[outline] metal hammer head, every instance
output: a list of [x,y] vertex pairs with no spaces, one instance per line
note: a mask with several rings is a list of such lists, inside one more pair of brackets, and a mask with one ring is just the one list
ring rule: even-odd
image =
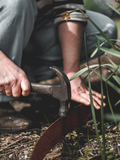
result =
[[55,66],[49,68],[52,69],[54,71],[55,71],[59,78],[61,83],[59,84],[61,85],[53,85],[53,91],[52,96],[60,101],[60,105],[59,114],[60,116],[65,117],[67,115],[68,107],[68,103],[71,98],[71,92],[70,83],[68,79],[68,78],[65,73],[61,71]]

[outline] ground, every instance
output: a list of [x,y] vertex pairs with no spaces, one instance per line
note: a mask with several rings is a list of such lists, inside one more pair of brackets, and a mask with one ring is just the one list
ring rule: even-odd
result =
[[[60,107],[55,107],[55,104],[59,106],[58,101],[54,100],[49,97],[47,97],[46,101],[48,102],[43,104],[46,108],[47,103],[49,103],[51,107],[41,110],[41,114],[38,109],[37,102],[32,104],[35,106],[33,107],[37,109],[34,113],[32,108],[29,116],[31,117],[31,113],[35,125],[34,125],[30,128],[24,131],[16,133],[4,133],[0,134],[1,145],[0,150],[0,160],[20,160],[29,159],[33,149],[36,143],[43,134],[48,128],[52,122],[54,122],[58,117],[58,113],[57,115],[58,109]],[[44,160],[94,160],[101,160],[100,151],[96,137],[94,125],[92,118],[90,121],[89,121],[84,125],[67,134],[61,141],[54,146],[46,156]],[[109,121],[105,121],[105,127],[106,147],[107,159],[116,160],[120,159],[120,133],[116,126],[114,122]],[[97,118],[97,123],[99,135],[101,143],[102,145],[102,137],[100,121],[100,111],[96,112]],[[22,114],[28,113],[27,108],[25,108],[25,111],[22,111]],[[118,127],[120,127],[120,123],[118,123]],[[37,125],[35,120],[35,119],[37,119]],[[50,103],[53,101],[56,103]],[[43,99],[44,101],[44,97],[43,95]],[[38,98],[37,101],[39,101]]]
[[[1,133],[0,136],[1,143],[0,144],[0,160],[20,160],[29,159],[33,149],[36,143],[43,134],[48,128],[59,116],[58,117],[59,102],[56,100],[50,97],[42,96],[41,97],[33,95],[33,97],[30,96],[27,101],[30,101],[31,105],[31,107],[27,107],[23,109],[22,110],[19,114],[21,114],[30,119],[33,121],[33,126],[30,128],[21,132],[15,133]],[[46,156],[43,160],[101,160],[100,151],[96,137],[95,130],[92,118],[90,121],[89,121],[84,125],[67,134],[61,141],[54,146]],[[112,160],[116,160],[120,159],[120,124],[118,121],[118,125],[119,129],[118,130],[115,124],[115,123],[111,121],[105,120],[105,124],[106,150],[107,160],[111,159]],[[118,100],[119,100],[119,96],[117,93],[117,96],[115,92],[110,86],[109,90],[110,98],[113,107]],[[101,122],[100,112],[96,110],[96,115],[99,135],[100,141],[102,145],[102,143]],[[116,113],[119,114],[119,105],[115,106],[117,107],[114,107]],[[110,112],[108,105],[105,109],[105,113]],[[93,84],[97,85],[97,90],[99,87],[99,82],[95,84],[93,81]],[[107,100],[106,98],[106,102],[107,104]],[[97,76],[96,79],[97,81]]]
[[[96,136],[94,130],[94,128],[93,121],[90,121],[89,127],[88,129],[88,125],[86,126],[81,127],[65,136],[58,144],[56,144],[54,148],[50,150],[50,151],[43,160],[77,160],[81,160],[86,158],[86,160],[101,160],[98,143],[97,144]],[[0,159],[3,160],[9,160],[7,159],[14,160],[20,160],[29,159],[31,152],[32,151],[34,146],[40,137],[43,132],[48,128],[48,124],[44,123],[41,128],[30,130],[25,131],[23,132],[11,134],[4,134],[0,135],[1,139]],[[107,158],[108,156],[110,157],[111,155],[111,159],[116,160],[120,157],[120,137],[116,129],[115,124],[110,122],[106,122],[105,124],[106,142]],[[99,129],[100,137],[101,135],[100,131]],[[98,125],[99,127],[99,123],[98,121]]]

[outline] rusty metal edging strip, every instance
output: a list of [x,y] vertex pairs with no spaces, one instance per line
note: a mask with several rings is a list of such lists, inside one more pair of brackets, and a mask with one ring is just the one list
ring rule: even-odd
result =
[[49,127],[40,138],[35,146],[31,156],[30,160],[43,160],[43,159],[50,150],[51,149],[61,140],[63,136],[64,136],[68,133],[72,131],[78,127],[83,125],[86,121],[91,119],[91,112],[90,107],[87,107],[81,104],[75,108],[67,117],[61,117],[54,122]]

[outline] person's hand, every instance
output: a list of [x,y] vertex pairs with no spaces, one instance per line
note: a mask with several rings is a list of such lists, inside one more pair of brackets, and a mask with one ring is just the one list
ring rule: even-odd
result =
[[[80,77],[77,77],[77,78],[71,81],[70,80],[71,88],[71,100],[75,101],[79,103],[81,103],[87,106],[90,106],[91,103],[90,100],[89,88],[83,83]],[[95,91],[91,90],[92,94],[93,102],[93,106],[94,104],[95,109],[99,110],[101,106],[101,94]],[[68,75],[68,79],[69,78],[73,76],[73,73],[69,73]],[[103,104],[104,108],[106,105],[104,102]],[[105,99],[105,96],[103,96],[103,99]]]
[[2,94],[6,94],[8,96],[19,97],[21,94],[21,89],[22,91],[22,95],[25,96],[29,95],[30,91],[30,84],[24,71],[15,64],[8,58],[4,55],[2,51],[0,51],[0,91]]

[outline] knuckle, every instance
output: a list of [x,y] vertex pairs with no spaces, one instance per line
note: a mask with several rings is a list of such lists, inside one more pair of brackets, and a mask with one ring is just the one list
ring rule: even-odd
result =
[[0,82],[0,87],[4,85],[4,83],[2,82]]
[[20,93],[18,92],[14,92],[13,95],[13,97],[20,97]]
[[17,79],[15,78],[13,78],[12,81],[11,81],[14,86],[17,82]]
[[30,91],[29,87],[26,87],[24,90],[24,92],[29,92]]
[[5,85],[10,85],[11,81],[10,80],[6,80],[5,83]]
[[28,96],[29,94],[29,92],[25,91],[26,92],[22,92],[23,97],[24,96]]
[[12,96],[11,92],[7,92],[6,95],[8,96]]
[[26,77],[26,76],[25,72],[21,72],[19,75],[19,78],[22,79]]
[[21,91],[20,93],[19,87],[14,87],[16,88],[12,89],[12,93],[13,97],[20,97]]

